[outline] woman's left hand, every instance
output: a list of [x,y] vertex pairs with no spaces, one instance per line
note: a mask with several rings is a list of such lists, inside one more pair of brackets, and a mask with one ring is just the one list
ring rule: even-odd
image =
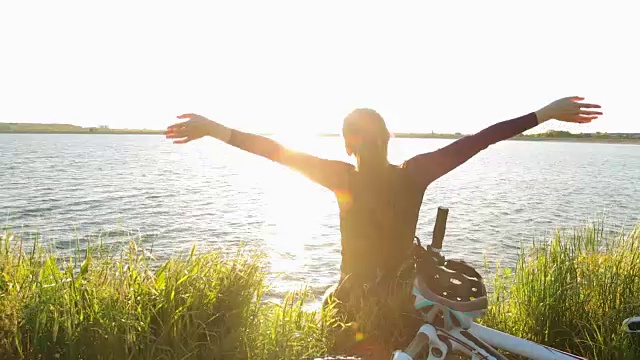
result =
[[588,123],[602,115],[603,113],[599,111],[585,110],[586,109],[598,109],[602,106],[595,104],[583,103],[579,102],[585,99],[581,97],[574,96],[572,97],[566,97],[555,101],[542,108],[536,112],[539,123],[552,119],[554,119],[565,122],[578,123]]

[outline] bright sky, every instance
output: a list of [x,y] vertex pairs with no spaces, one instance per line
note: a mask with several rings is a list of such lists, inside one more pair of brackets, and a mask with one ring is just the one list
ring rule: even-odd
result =
[[559,97],[578,95],[602,105],[606,115],[591,125],[544,124],[546,128],[580,131],[640,132],[640,121],[635,111],[640,73],[638,5],[631,1],[542,0],[518,1],[293,1],[108,1],[99,2],[83,1],[3,1],[0,6],[0,122],[53,122],[92,126],[105,124],[115,128],[166,128],[180,113],[195,112],[236,128],[253,131],[339,131],[343,117],[353,108],[367,106],[380,111],[393,132],[474,132],[493,123],[530,112]]

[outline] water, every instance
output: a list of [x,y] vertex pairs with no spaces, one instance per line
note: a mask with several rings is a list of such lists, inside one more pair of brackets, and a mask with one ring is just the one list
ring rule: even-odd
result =
[[[211,139],[205,139],[181,146],[173,145],[161,135],[78,135],[0,134],[0,223],[25,234],[39,232],[63,251],[73,248],[78,240],[84,245],[100,236],[104,242],[121,241],[125,233],[139,234],[159,260],[175,254],[188,252],[195,243],[198,249],[221,249],[231,252],[243,243],[265,250],[270,256],[273,285],[278,293],[308,284],[320,294],[338,278],[340,251],[338,208],[334,195],[295,172]],[[606,215],[608,226],[632,226],[640,222],[640,146],[631,145],[509,141],[494,145],[430,186],[424,198],[418,236],[429,239],[438,205],[450,207],[445,251],[449,256],[462,257],[481,268],[486,254],[489,261],[512,265],[521,246],[559,226],[578,226]],[[326,157],[349,161],[339,138],[280,139],[289,146]],[[396,164],[413,155],[442,147],[451,141],[435,139],[392,139],[389,158]]]

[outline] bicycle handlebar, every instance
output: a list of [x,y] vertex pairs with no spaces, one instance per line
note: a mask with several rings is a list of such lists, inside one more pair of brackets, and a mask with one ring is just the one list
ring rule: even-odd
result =
[[431,248],[436,251],[441,251],[442,245],[446,230],[446,225],[449,209],[444,207],[438,207],[436,221],[434,225],[433,235],[432,239]]

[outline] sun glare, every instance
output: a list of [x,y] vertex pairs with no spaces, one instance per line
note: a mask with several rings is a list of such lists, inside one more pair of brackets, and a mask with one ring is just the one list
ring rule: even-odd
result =
[[270,137],[279,142],[285,146],[293,150],[302,150],[309,141],[317,137],[317,135],[311,133],[298,130],[292,130],[294,131],[280,132],[276,133],[270,136]]
[[[313,239],[321,237],[328,214],[336,210],[328,207],[336,206],[334,195],[303,176],[287,168],[279,166],[273,166],[261,173],[265,200],[267,207],[265,211],[268,219],[262,235],[268,248],[272,271],[283,276],[290,274],[302,274],[306,272],[305,267],[312,263],[311,253],[307,248],[314,243]],[[294,148],[303,147],[304,140],[294,135],[288,135],[287,146]],[[297,282],[304,282],[305,279],[297,279]]]

